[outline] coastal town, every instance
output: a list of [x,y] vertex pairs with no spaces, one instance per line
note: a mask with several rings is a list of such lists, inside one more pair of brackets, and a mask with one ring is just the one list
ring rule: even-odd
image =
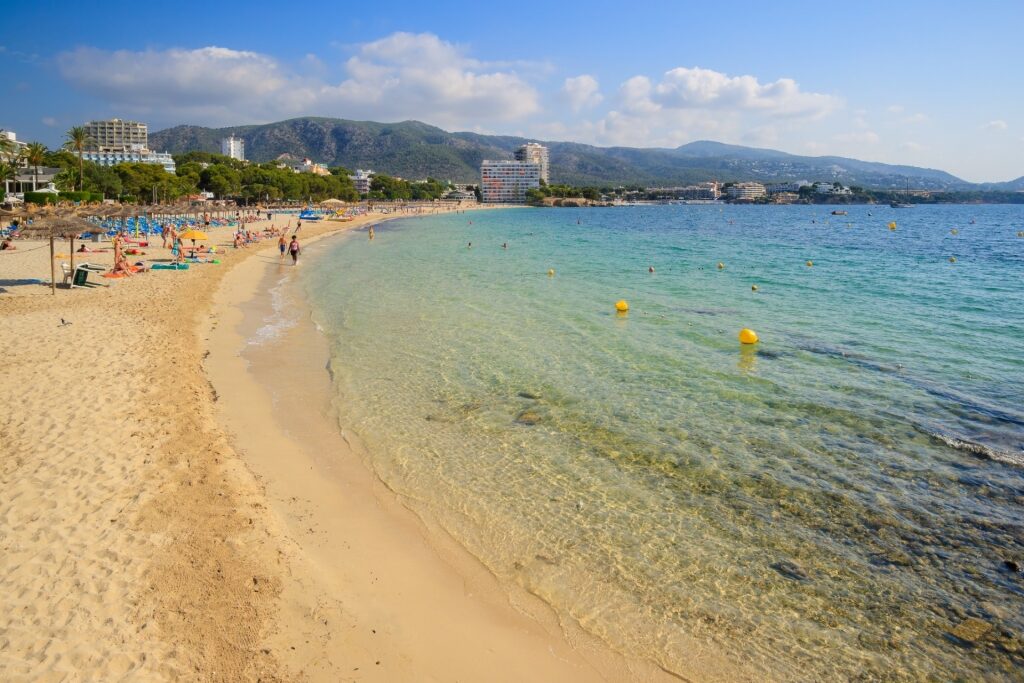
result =
[[[66,199],[80,201],[87,196],[69,193],[88,192],[88,200],[163,203],[185,199],[193,202],[233,200],[245,205],[260,201],[312,201],[333,198],[349,201],[427,200],[556,206],[623,205],[642,203],[829,204],[958,201],[986,201],[983,195],[960,196],[948,192],[907,187],[902,190],[872,190],[834,180],[793,179],[770,182],[713,179],[686,185],[570,185],[553,180],[551,155],[546,145],[530,141],[515,148],[507,158],[481,160],[475,183],[432,177],[408,179],[380,170],[331,166],[298,153],[283,152],[268,161],[254,162],[247,159],[245,138],[231,134],[219,139],[217,147],[177,154],[153,150],[147,123],[116,118],[90,121],[68,131],[62,150],[48,150],[42,143],[21,141],[13,130],[0,130],[0,174],[4,181],[4,200],[9,204],[56,201],[63,192]],[[317,178],[300,184],[269,181],[261,169]]]

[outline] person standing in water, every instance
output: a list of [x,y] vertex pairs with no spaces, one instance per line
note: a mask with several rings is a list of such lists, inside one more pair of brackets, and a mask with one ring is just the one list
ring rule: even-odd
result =
[[373,226],[370,226],[368,230],[368,236],[370,240],[373,240],[375,235]]
[[297,235],[293,235],[290,243],[288,249],[291,255],[293,261],[293,265],[297,265],[297,259],[301,250],[299,243],[297,239]]
[[284,234],[279,237],[278,243],[280,254],[281,261],[283,260],[288,246]]

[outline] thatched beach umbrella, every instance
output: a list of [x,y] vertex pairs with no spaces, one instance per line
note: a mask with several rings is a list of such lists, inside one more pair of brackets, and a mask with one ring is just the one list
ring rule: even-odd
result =
[[51,291],[55,296],[55,255],[54,240],[58,237],[70,239],[70,268],[74,271],[74,240],[78,235],[95,230],[95,225],[67,210],[49,210],[31,213],[32,222],[23,224],[19,231],[23,234],[32,237],[45,237],[49,238],[51,270]]

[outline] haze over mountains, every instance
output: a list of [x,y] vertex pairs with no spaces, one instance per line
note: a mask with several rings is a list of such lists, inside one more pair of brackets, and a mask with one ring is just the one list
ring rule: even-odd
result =
[[[182,125],[150,134],[150,146],[176,154],[197,150],[219,153],[221,139],[231,134],[245,139],[246,158],[258,162],[270,161],[285,153],[351,169],[363,168],[411,179],[431,177],[465,183],[478,183],[481,159],[511,158],[514,148],[533,139],[462,132],[454,134],[418,121],[383,123],[314,117],[304,117],[269,124],[218,128]],[[1008,182],[973,184],[940,170],[862,161],[840,157],[807,157],[776,151],[705,141],[692,142],[674,149],[658,148],[599,147],[577,143],[542,141],[550,150],[551,182],[578,185],[620,185],[673,186],[710,180],[778,182],[787,180],[832,181],[874,189],[903,189],[909,181],[911,188],[934,190],[1024,190],[1024,176]]]

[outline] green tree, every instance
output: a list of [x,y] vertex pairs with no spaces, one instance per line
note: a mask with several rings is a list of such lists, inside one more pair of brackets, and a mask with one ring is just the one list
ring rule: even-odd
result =
[[33,192],[37,191],[39,168],[45,161],[48,149],[42,143],[36,142],[32,142],[27,145],[25,149],[25,158],[28,164],[33,167],[34,171],[33,178]]
[[4,189],[5,195],[10,191],[9,186],[9,182],[17,179],[17,169],[11,164],[6,161],[0,161],[0,180],[2,180],[4,184]]
[[79,191],[83,190],[84,186],[84,164],[83,155],[85,148],[94,142],[88,133],[86,128],[82,126],[75,126],[68,130],[65,135],[66,141],[63,147],[77,153],[79,164]]

